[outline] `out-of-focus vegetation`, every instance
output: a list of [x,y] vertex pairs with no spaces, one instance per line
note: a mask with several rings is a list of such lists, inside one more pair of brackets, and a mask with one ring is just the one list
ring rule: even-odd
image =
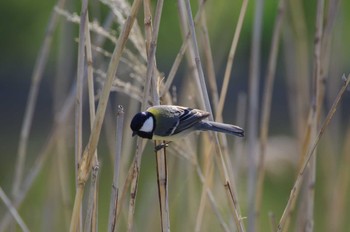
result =
[[[194,134],[183,141],[169,145],[167,151],[169,220],[171,231],[215,231],[236,229],[230,198],[225,189],[222,171],[225,167],[238,200],[244,227],[256,231],[275,231],[286,205],[307,150],[312,144],[343,83],[342,76],[350,73],[350,14],[350,1],[325,1],[322,19],[323,30],[320,56],[314,55],[316,30],[317,6],[321,1],[285,0],[277,55],[275,80],[273,85],[268,135],[265,150],[264,175],[261,204],[255,219],[247,218],[251,210],[248,185],[250,174],[250,131],[256,132],[255,163],[257,167],[262,153],[260,133],[264,108],[263,102],[273,35],[276,31],[275,24],[280,1],[264,1],[258,73],[258,110],[256,115],[257,127],[251,131],[249,121],[251,98],[251,64],[253,27],[256,1],[249,1],[235,53],[223,113],[218,116],[226,123],[237,124],[246,129],[246,137],[242,139],[228,137],[220,141],[225,161],[221,163],[210,133]],[[56,1],[1,1],[0,6],[0,106],[0,186],[14,205],[18,204],[17,211],[30,231],[65,231],[69,229],[75,197],[75,161],[76,128],[74,108],[69,109],[67,100],[77,85],[79,27],[81,2],[67,1],[62,8],[55,8]],[[117,105],[123,105],[125,113],[122,145],[119,178],[119,192],[117,228],[125,232],[131,219],[135,231],[161,231],[156,161],[152,142],[148,142],[142,155],[134,215],[129,205],[131,176],[137,141],[131,137],[129,122],[134,113],[140,111],[147,71],[146,41],[143,4],[136,19],[140,32],[131,35],[118,68],[116,80],[113,85],[97,151],[99,163],[97,188],[98,196],[97,224],[100,231],[106,231],[110,224],[109,214],[116,145],[116,119]],[[336,231],[349,231],[350,225],[346,217],[350,212],[350,174],[348,170],[350,149],[350,93],[346,91],[337,111],[322,137],[317,148],[317,157],[309,168],[291,216],[287,231]],[[196,25],[197,39],[205,78],[214,115],[217,111],[214,95],[221,93],[229,53],[243,1],[219,1],[207,0],[204,5],[205,21]],[[118,0],[115,5],[109,1],[91,1],[88,6],[93,61],[96,107],[99,102],[109,63],[122,27],[132,1]],[[158,83],[161,94],[188,28],[181,23],[186,17],[180,15],[178,1],[164,1],[156,50],[156,67],[160,75],[152,77],[163,81]],[[195,78],[197,70],[192,56],[188,51],[195,47],[190,43],[169,90],[160,100],[162,104],[177,104],[200,108],[204,106]],[[40,54],[52,15],[58,18],[52,32],[52,41],[44,67],[27,139],[21,137],[36,58],[45,56]],[[88,144],[90,133],[90,120],[87,88],[83,87],[82,150]],[[12,219],[6,206],[0,203],[0,230],[20,229]],[[21,139],[26,141],[24,164],[20,180],[15,180],[19,167],[18,155]],[[86,183],[82,212],[83,226],[91,203],[89,199],[91,180]],[[205,42],[205,26],[208,32],[215,76],[214,84],[210,82],[208,55],[209,46]],[[191,1],[193,17],[199,9],[199,1]],[[315,71],[318,64],[321,80],[316,86]],[[88,64],[85,60],[83,71],[86,84]],[[315,92],[324,94],[319,103],[314,96]],[[153,18],[157,1],[151,1]],[[218,93],[211,92],[212,85],[217,85]],[[158,93],[151,87],[150,99]],[[102,26],[109,34],[110,40],[101,31]],[[203,186],[208,186],[211,192],[207,195]],[[256,166],[256,175],[261,174]],[[319,116],[312,115],[319,111]]]

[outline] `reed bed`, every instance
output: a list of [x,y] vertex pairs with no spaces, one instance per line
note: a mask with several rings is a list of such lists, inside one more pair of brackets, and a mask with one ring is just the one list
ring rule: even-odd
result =
[[[349,53],[339,43],[349,40],[350,32],[343,33],[346,17],[345,2],[320,0],[307,4],[300,0],[260,1],[218,2],[205,0],[151,1],[102,0],[93,2],[83,0],[77,10],[68,1],[58,0],[52,11],[34,69],[28,99],[20,133],[12,183],[8,186],[0,183],[0,196],[4,206],[0,212],[0,231],[241,231],[349,231],[350,225],[346,216],[350,212],[349,195],[350,136],[349,109]],[[157,146],[165,141],[150,141],[131,137],[130,122],[135,113],[160,104],[177,104],[205,110],[211,113],[209,119],[238,125],[246,129],[246,138],[235,138],[215,133],[196,133],[156,151]],[[60,50],[53,81],[53,122],[47,132],[46,140],[39,151],[29,149],[37,122],[34,116],[39,90],[49,58],[56,46]],[[164,32],[175,26],[174,32],[180,41],[164,45],[165,41],[175,41],[166,37]],[[160,57],[165,46],[171,46],[174,53],[166,57]],[[69,26],[76,28],[76,35],[59,29]],[[177,16],[178,22],[169,24],[169,12]],[[216,7],[223,12],[222,20],[217,18]],[[71,67],[75,64],[72,72],[63,67]],[[225,37],[230,42],[221,44]],[[231,23],[222,22],[229,17]],[[33,161],[27,162],[29,154]]]

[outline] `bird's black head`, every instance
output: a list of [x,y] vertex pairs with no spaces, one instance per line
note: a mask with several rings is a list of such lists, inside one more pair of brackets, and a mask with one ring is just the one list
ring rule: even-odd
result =
[[136,114],[133,118],[131,122],[130,127],[133,132],[133,136],[136,135],[137,135],[143,138],[152,139],[153,136],[153,132],[155,128],[155,121],[154,117],[151,113],[146,111],[147,112],[141,112]]

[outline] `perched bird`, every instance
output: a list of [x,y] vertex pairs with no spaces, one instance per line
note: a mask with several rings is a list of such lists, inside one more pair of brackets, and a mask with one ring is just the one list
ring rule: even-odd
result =
[[150,107],[144,112],[137,113],[133,118],[130,125],[133,132],[133,136],[137,135],[143,138],[158,140],[172,141],[180,139],[194,131],[214,131],[242,137],[244,136],[244,130],[238,126],[211,121],[203,120],[209,116],[208,112],[181,106],[169,105],[159,105]]

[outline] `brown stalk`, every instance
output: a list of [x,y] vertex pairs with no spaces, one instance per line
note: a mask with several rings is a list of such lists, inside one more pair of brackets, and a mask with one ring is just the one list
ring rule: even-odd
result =
[[257,185],[257,169],[256,160],[258,153],[258,146],[257,148],[258,140],[257,136],[258,132],[258,120],[259,98],[259,92],[260,68],[261,37],[262,31],[263,5],[264,0],[258,0],[255,4],[253,27],[251,46],[250,68],[249,81],[249,92],[248,117],[247,144],[248,146],[247,150],[248,160],[248,178],[247,187],[248,213],[248,229],[247,231],[251,232],[255,231],[256,217],[255,212],[256,202],[255,197]]
[[[53,8],[47,27],[44,39],[35,63],[34,69],[32,75],[32,79],[28,97],[20,134],[19,143],[17,153],[17,159],[15,167],[15,174],[13,184],[12,192],[13,196],[16,196],[19,190],[22,183],[23,176],[23,172],[26,158],[27,150],[28,140],[33,118],[35,107],[40,85],[43,75],[44,70],[48,59],[49,52],[51,48],[52,41],[54,32],[56,29],[58,22],[58,15]],[[61,8],[65,5],[65,0],[58,0],[56,5]]]
[[[209,117],[210,120],[213,120],[212,112],[209,100],[208,93],[205,82],[204,75],[200,59],[197,41],[195,31],[194,24],[191,7],[189,0],[185,1],[187,17],[189,24],[189,28],[191,32],[191,36],[192,44],[196,66],[198,77],[198,81],[202,103],[207,111],[211,113]],[[237,197],[234,192],[229,177],[225,163],[219,144],[218,138],[216,133],[213,133],[216,143],[215,147],[217,156],[216,156],[220,169],[221,175],[224,181],[224,186],[227,194],[230,200],[231,208],[233,212],[234,218],[238,231],[244,231],[244,227],[241,218],[239,214],[239,207]]]
[[[79,171],[79,162],[81,158],[82,152],[82,120],[83,90],[83,85],[85,62],[85,39],[86,35],[85,31],[86,27],[85,25],[87,20],[87,14],[88,0],[82,1],[80,20],[79,35],[78,55],[77,68],[77,73],[75,105],[75,166],[75,183],[76,191],[78,191],[79,185],[78,173]],[[75,220],[71,225],[75,223],[77,224],[77,227],[74,227],[74,230],[80,231],[82,227],[82,210],[80,206],[79,206]],[[80,195],[83,196],[83,194]]]
[[[162,93],[161,91],[160,97],[164,96],[169,90],[170,87],[172,83],[183,57],[185,54],[188,44],[190,38],[191,32],[188,30],[182,44],[180,49],[170,70],[169,74],[163,88],[162,89]],[[200,2],[200,4],[194,20],[195,25],[197,24],[201,16],[202,12],[204,12],[204,6],[206,2],[206,0]]]
[[79,163],[79,168],[78,179],[79,187],[76,196],[72,216],[70,231],[76,231],[82,199],[83,194],[84,190],[84,186],[88,178],[93,162],[92,162],[94,155],[99,139],[103,120],[110,91],[117,69],[120,59],[131,29],[134,22],[142,0],[134,0],[131,10],[130,15],[125,22],[121,33],[119,37],[118,42],[114,50],[108,69],[107,74],[107,78],[102,91],[99,102],[96,115],[93,126],[89,141],[85,149],[81,159]]
[[258,173],[257,188],[255,198],[256,203],[255,208],[255,214],[257,218],[256,223],[256,227],[259,231],[258,217],[260,216],[263,191],[263,186],[265,174],[265,162],[266,146],[267,142],[269,125],[271,109],[271,105],[273,89],[274,82],[276,69],[277,60],[277,56],[279,48],[280,37],[285,13],[285,0],[280,0],[278,8],[274,28],[272,38],[268,63],[268,68],[265,76],[265,80],[266,78],[263,95],[262,112],[260,128],[260,144],[258,164]]
[[[97,150],[95,150],[94,157],[94,163],[92,168],[91,179],[91,184],[88,203],[87,213],[85,223],[85,227],[84,231],[91,231],[93,232],[97,230],[97,226],[98,198],[98,179],[99,165],[97,155]],[[85,29],[85,35],[86,40],[85,42],[86,56],[88,72],[87,71],[88,76],[87,81],[88,79],[88,92],[89,102],[90,124],[91,128],[93,127],[93,123],[95,119],[95,101],[93,69],[93,61],[92,54],[90,33],[89,26],[89,20],[88,13],[86,14]]]
[[350,75],[349,75],[344,82],[342,87],[339,91],[334,101],[332,106],[327,115],[322,125],[320,130],[314,140],[312,144],[310,144],[307,155],[304,160],[302,165],[298,173],[298,175],[293,187],[289,198],[286,206],[279,222],[277,229],[278,232],[282,232],[285,226],[286,221],[289,216],[291,212],[291,206],[295,204],[295,201],[300,191],[300,188],[305,175],[305,172],[310,160],[313,155],[317,156],[317,153],[314,153],[319,141],[323,134],[325,130],[328,126],[333,117],[346,89],[350,82]]
[[[159,0],[157,3],[155,15],[154,20],[154,26],[152,32],[152,37],[150,45],[149,52],[147,55],[148,59],[146,78],[144,88],[143,100],[141,109],[146,109],[148,103],[147,101],[149,94],[152,81],[155,83],[154,72],[156,63],[155,58],[158,35],[161,16],[164,0]],[[134,218],[135,206],[137,190],[141,161],[141,151],[140,147],[141,143],[141,139],[139,137],[137,140],[136,156],[132,165],[133,169],[131,184],[129,207],[128,222],[128,231],[133,231]],[[165,218],[162,217],[162,227],[170,225],[166,222],[169,222],[168,212],[163,212],[167,214],[167,217]],[[153,84],[153,100],[160,101],[156,99],[155,95],[156,90]],[[165,216],[162,214],[161,212],[161,216]]]
[[220,94],[219,101],[216,113],[216,119],[221,118],[222,118],[222,114],[224,106],[224,103],[226,99],[227,89],[228,91],[228,86],[231,74],[232,67],[236,50],[242,27],[246,12],[247,7],[249,0],[244,0],[241,7],[240,12],[239,18],[237,24],[231,46],[229,54],[227,61],[222,88]]
[[124,118],[124,110],[123,108],[120,104],[118,107],[117,117],[116,130],[116,140],[117,138],[116,145],[115,155],[114,166],[114,171],[112,189],[111,194],[110,205],[109,216],[108,231],[111,232],[115,231],[117,218],[117,214],[119,193],[119,185],[120,165],[121,151],[122,145]]

